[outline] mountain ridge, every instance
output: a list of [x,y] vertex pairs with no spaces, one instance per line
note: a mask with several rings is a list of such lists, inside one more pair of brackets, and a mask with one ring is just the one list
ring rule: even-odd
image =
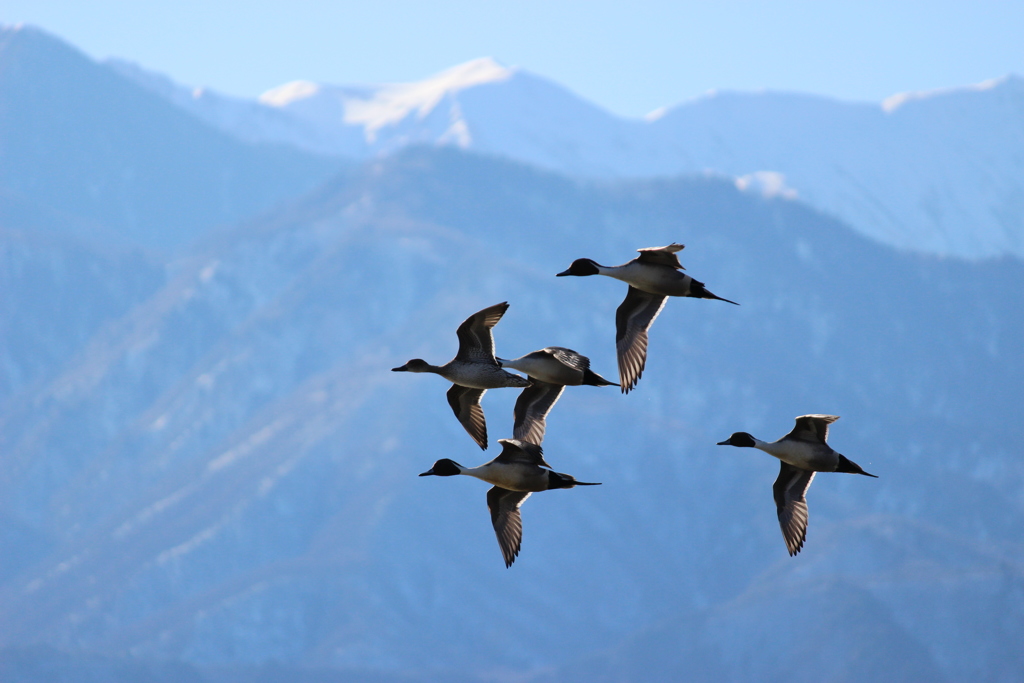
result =
[[0,29],[0,111],[0,186],[11,195],[79,218],[81,226],[95,225],[149,250],[173,250],[218,225],[231,224],[313,188],[344,166],[338,160],[312,156],[292,148],[263,144],[246,144],[165,100],[165,94],[143,88],[44,31],[30,27],[4,27]]

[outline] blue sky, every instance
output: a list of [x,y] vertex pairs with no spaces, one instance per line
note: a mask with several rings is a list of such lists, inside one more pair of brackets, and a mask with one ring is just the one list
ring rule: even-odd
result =
[[31,23],[58,35],[94,57],[120,56],[166,74],[180,82],[249,97],[287,81],[303,79],[334,83],[366,83],[416,80],[466,60],[486,55],[550,78],[615,113],[632,117],[694,97],[712,88],[750,90],[762,88],[808,92],[852,100],[879,101],[892,93],[973,83],[1011,73],[1024,74],[1024,2],[984,0],[977,2],[874,0],[831,2],[796,0],[749,2],[576,1],[522,0],[497,2],[370,0],[355,3],[319,0],[178,0],[172,3],[140,0],[3,0],[0,9],[2,23]]

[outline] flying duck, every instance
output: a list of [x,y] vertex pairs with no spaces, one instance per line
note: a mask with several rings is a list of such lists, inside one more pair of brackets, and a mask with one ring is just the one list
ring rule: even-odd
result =
[[625,299],[616,312],[616,339],[621,391],[626,394],[637,385],[645,366],[648,342],[648,330],[663,308],[668,296],[714,299],[736,304],[736,302],[717,296],[706,289],[704,284],[681,272],[683,268],[676,254],[685,246],[674,242],[668,246],[638,249],[640,256],[620,266],[603,266],[588,258],[576,259],[567,269],[556,276],[576,276],[605,275],[628,283],[629,287]]
[[594,386],[617,386],[591,370],[589,358],[569,349],[561,347],[548,347],[511,360],[496,359],[501,366],[515,369],[528,375],[533,383],[522,391],[514,407],[514,439],[541,445],[545,432],[547,415],[560,397],[565,386],[589,385]]
[[600,485],[596,483],[580,482],[570,475],[553,472],[543,457],[542,448],[536,444],[515,439],[498,439],[503,448],[502,453],[489,462],[474,468],[466,468],[447,458],[436,461],[431,469],[419,475],[453,476],[461,474],[475,477],[493,485],[487,494],[487,504],[496,535],[506,566],[511,567],[521,548],[522,524],[519,508],[532,492],[563,488],[572,488],[578,485]]
[[717,445],[726,445],[757,448],[781,460],[780,473],[773,487],[779,522],[790,556],[795,556],[804,544],[808,519],[808,511],[805,496],[816,472],[831,472],[854,473],[877,478],[831,448],[826,442],[830,424],[838,420],[839,416],[825,415],[804,415],[796,418],[796,424],[791,432],[775,442],[768,443],[757,439],[745,432],[737,432]]
[[507,301],[484,309],[467,318],[458,328],[459,349],[454,359],[441,366],[434,366],[421,359],[412,359],[402,366],[393,368],[394,372],[435,373],[454,383],[447,393],[448,402],[457,418],[469,434],[483,450],[488,446],[485,417],[480,402],[487,389],[506,387],[529,387],[529,379],[504,371],[495,359],[492,329],[510,306]]

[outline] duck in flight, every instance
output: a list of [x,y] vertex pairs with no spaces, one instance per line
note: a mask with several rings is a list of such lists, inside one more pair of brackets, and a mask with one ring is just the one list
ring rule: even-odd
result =
[[487,504],[500,548],[507,567],[511,567],[521,548],[522,534],[522,523],[519,509],[532,492],[574,487],[578,485],[600,485],[596,483],[580,482],[570,475],[553,472],[543,457],[543,451],[539,445],[514,439],[498,439],[503,448],[502,453],[488,463],[474,468],[466,468],[447,458],[436,461],[431,469],[418,476],[453,476],[462,474],[475,477],[493,485],[487,494]]
[[839,416],[825,415],[804,415],[796,418],[796,424],[792,431],[777,441],[769,443],[758,440],[746,432],[737,432],[717,445],[726,445],[757,448],[781,460],[780,473],[773,487],[779,522],[790,555],[795,556],[801,549],[805,541],[808,518],[808,511],[805,496],[816,472],[832,472],[853,473],[877,478],[831,448],[826,442],[830,424],[838,420]]
[[625,299],[616,312],[616,341],[621,391],[626,394],[637,385],[645,366],[648,342],[648,330],[663,308],[668,296],[715,299],[738,305],[733,301],[717,296],[706,289],[704,284],[681,272],[683,268],[676,254],[685,246],[674,242],[668,246],[638,249],[640,256],[620,266],[603,266],[588,258],[576,259],[567,269],[556,276],[580,276],[603,275],[627,282],[629,286]]
[[511,360],[497,359],[499,365],[520,371],[529,376],[532,384],[523,390],[514,406],[514,424],[513,439],[538,444],[542,443],[546,427],[546,417],[567,386],[589,385],[594,386],[618,386],[590,369],[590,359],[570,349],[559,347],[548,347]]
[[421,359],[412,359],[402,366],[391,369],[396,372],[435,373],[454,383],[447,393],[448,402],[457,418],[469,434],[483,450],[488,446],[485,417],[480,402],[487,389],[507,387],[528,387],[531,381],[501,368],[494,357],[494,342],[492,330],[509,307],[507,301],[484,309],[467,318],[458,328],[459,350],[452,360],[441,366],[434,366]]

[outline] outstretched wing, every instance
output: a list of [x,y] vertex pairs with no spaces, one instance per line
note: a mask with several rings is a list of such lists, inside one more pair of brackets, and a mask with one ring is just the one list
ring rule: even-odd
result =
[[663,265],[682,270],[684,269],[679,260],[676,254],[684,248],[683,244],[673,243],[669,245],[661,247],[654,247],[638,249],[639,255],[638,260],[645,263]]
[[805,495],[815,475],[814,471],[799,469],[781,461],[780,473],[773,487],[774,498],[776,503],[779,522],[790,555],[795,556],[804,544],[809,516]]
[[494,355],[494,343],[492,329],[498,322],[509,307],[507,301],[484,309],[467,318],[458,328],[459,349],[455,360],[496,363]]
[[616,343],[621,389],[623,393],[628,393],[636,384],[640,378],[646,363],[648,340],[647,331],[659,314],[667,301],[667,297],[648,293],[630,286],[626,298],[616,311]]
[[507,567],[511,567],[521,548],[522,532],[522,523],[519,509],[524,501],[530,496],[530,492],[517,492],[494,486],[487,492],[487,503],[491,519],[502,554]]
[[546,429],[546,417],[565,389],[564,385],[548,383],[533,378],[532,385],[522,391],[514,407],[514,439],[540,445],[543,440]]
[[827,438],[830,424],[838,420],[840,416],[812,414],[800,416],[795,419],[796,424],[792,431],[789,433],[788,438],[805,441],[825,443]]
[[447,393],[447,400],[457,418],[469,434],[483,450],[487,450],[487,432],[485,418],[480,401],[486,390],[466,387],[454,383]]

